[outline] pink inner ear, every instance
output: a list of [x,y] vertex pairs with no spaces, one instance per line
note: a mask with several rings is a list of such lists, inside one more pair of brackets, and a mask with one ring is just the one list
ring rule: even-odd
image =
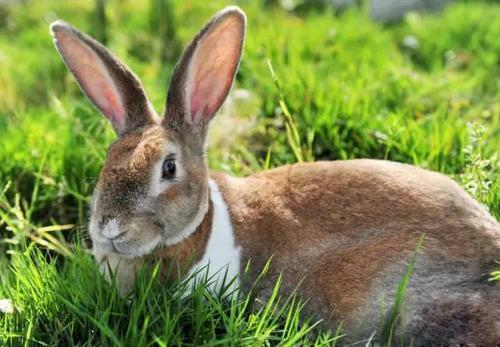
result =
[[243,33],[241,23],[237,17],[233,16],[228,16],[228,18],[214,28],[199,42],[188,68],[188,76],[186,84],[186,89],[188,116],[189,123],[195,124],[205,118],[212,118],[224,101],[231,87],[239,60],[241,49]]
[[97,54],[81,40],[72,33],[58,30],[55,34],[57,46],[61,54],[69,69],[73,72],[81,87],[89,98],[103,114],[107,118],[111,121],[116,130],[123,129],[125,122],[125,111],[120,93],[110,74]]
[[124,109],[119,95],[116,89],[111,88],[109,85],[103,86],[103,94],[104,98],[108,101],[109,107],[106,111],[106,113],[111,120],[121,125],[125,124],[124,123]]

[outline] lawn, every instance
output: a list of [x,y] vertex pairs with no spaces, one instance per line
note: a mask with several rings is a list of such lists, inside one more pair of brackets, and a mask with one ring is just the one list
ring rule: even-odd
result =
[[[72,2],[42,0],[0,4],[0,228],[0,298],[12,299],[15,313],[0,314],[0,346],[34,345],[209,346],[329,345],[342,342],[342,331],[321,331],[314,322],[301,314],[302,301],[276,296],[267,303],[259,301],[258,291],[242,298],[208,293],[202,284],[186,297],[186,281],[161,286],[154,276],[143,274],[132,297],[122,299],[103,281],[86,249],[89,245],[86,227],[91,192],[114,134],[108,123],[87,101],[55,52],[47,25],[59,17],[95,36],[117,54],[139,75],[153,103],[161,112],[171,71],[184,46],[213,13],[231,2],[219,0],[211,1],[151,0],[147,1],[107,0],[105,14],[91,1]],[[450,175],[500,219],[500,174],[498,153],[500,142],[500,6],[492,1],[458,1],[439,14],[409,14],[401,23],[377,24],[370,20],[367,6],[337,13],[328,8],[282,8],[277,1],[240,1],[236,2],[248,15],[248,32],[243,57],[233,92],[211,128],[208,160],[211,168],[240,176],[297,161],[380,158],[413,164]]]

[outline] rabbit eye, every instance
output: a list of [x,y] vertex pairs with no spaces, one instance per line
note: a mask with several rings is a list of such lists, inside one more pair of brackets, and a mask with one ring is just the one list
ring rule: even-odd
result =
[[175,177],[176,169],[176,164],[175,159],[168,158],[163,162],[162,171],[162,178],[166,180],[172,179]]

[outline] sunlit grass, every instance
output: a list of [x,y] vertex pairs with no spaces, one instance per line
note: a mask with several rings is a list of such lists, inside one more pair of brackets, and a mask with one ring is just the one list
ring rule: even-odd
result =
[[197,284],[189,296],[184,295],[193,285],[188,279],[167,285],[158,282],[159,265],[153,271],[143,273],[132,296],[120,299],[114,286],[110,287],[105,283],[92,259],[78,249],[71,259],[63,261],[57,257],[49,259],[35,247],[28,247],[25,251],[13,253],[11,260],[11,273],[8,279],[0,284],[0,296],[11,298],[16,312],[0,316],[0,344],[5,345],[21,345],[23,341],[67,346],[75,344],[93,346],[122,345],[139,346],[156,344],[161,346],[182,345],[215,345],[252,346],[270,343],[286,346],[303,345],[320,345],[333,342],[340,337],[325,333],[314,336],[310,333],[314,326],[314,322],[301,321],[299,317],[303,303],[293,298],[285,300],[278,296],[279,282],[268,300],[264,304],[253,292],[240,298],[228,292],[212,293],[206,289],[212,278],[206,278]]

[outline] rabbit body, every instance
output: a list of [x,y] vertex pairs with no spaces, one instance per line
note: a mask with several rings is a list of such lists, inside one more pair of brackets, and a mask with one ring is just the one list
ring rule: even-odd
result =
[[500,254],[500,226],[487,211],[446,176],[400,163],[372,160],[350,160],[291,165],[267,171],[245,178],[235,178],[220,174],[212,174],[227,202],[236,241],[241,247],[241,264],[252,263],[249,283],[253,283],[266,261],[272,257],[270,274],[262,279],[264,288],[271,291],[279,273],[283,275],[283,292],[290,293],[296,289],[299,296],[308,301],[307,311],[326,321],[326,325],[334,329],[341,321],[345,329],[365,338],[380,330],[382,312],[387,316],[394,302],[396,289],[408,269],[408,261],[416,249],[419,239],[424,235],[422,246],[416,257],[415,268],[407,289],[404,319],[407,336],[419,336],[421,344],[465,344],[471,342],[488,344],[500,340],[500,286],[486,281]]
[[[271,257],[270,273],[260,283],[262,297],[269,295],[279,274],[283,274],[282,294],[288,295],[295,291],[307,302],[307,311],[333,330],[340,322],[349,336],[367,338],[378,331],[394,303],[396,290],[422,237],[424,242],[418,253],[407,289],[402,326],[395,335],[407,336],[418,345],[496,345],[500,340],[500,309],[499,284],[488,283],[488,275],[500,253],[500,228],[498,222],[455,183],[445,176],[408,165],[378,160],[354,160],[290,165],[242,178],[234,178],[221,173],[210,173],[205,160],[205,141],[209,123],[229,93],[241,57],[246,25],[245,15],[238,8],[230,7],[217,14],[197,35],[185,51],[173,73],[162,119],[153,109],[137,77],[107,49],[80,31],[61,21],[52,24],[51,29],[57,49],[82,89],[96,107],[111,123],[119,138],[110,147],[93,196],[89,229],[95,257],[107,279],[113,271],[122,294],[131,290],[138,270],[145,262],[161,260],[169,264],[177,263],[180,271],[174,275],[185,276],[208,264],[214,274],[225,266],[229,276],[236,276],[241,290],[248,290]],[[243,273],[249,263],[249,273]]]

